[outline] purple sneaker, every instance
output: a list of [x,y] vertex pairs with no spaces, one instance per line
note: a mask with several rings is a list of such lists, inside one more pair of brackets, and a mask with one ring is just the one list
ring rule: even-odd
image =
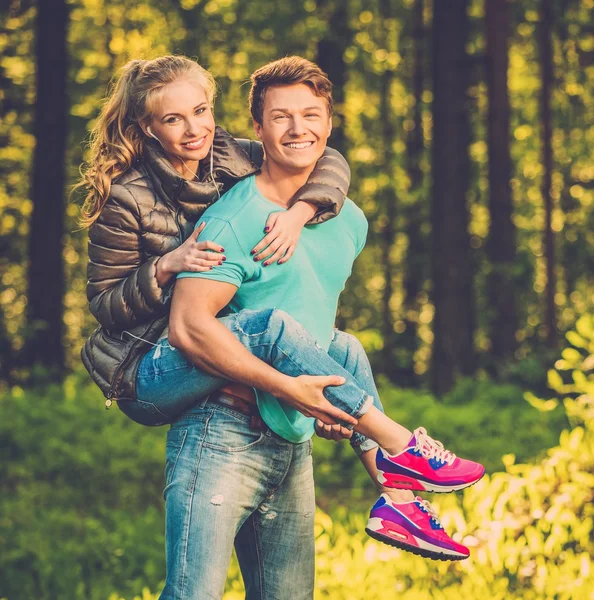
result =
[[371,510],[366,532],[373,538],[381,542],[424,557],[436,560],[463,560],[469,556],[469,551],[467,547],[454,541],[443,529],[435,512],[428,502],[419,497],[412,501],[404,503],[393,503],[387,494],[382,494]]

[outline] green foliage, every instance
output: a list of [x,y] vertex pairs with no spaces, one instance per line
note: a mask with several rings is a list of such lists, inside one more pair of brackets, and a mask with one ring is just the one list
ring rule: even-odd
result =
[[165,430],[141,428],[122,416],[117,409],[104,413],[99,391],[72,378],[62,386],[24,392],[18,388],[0,400],[2,419],[0,423],[0,543],[3,576],[0,581],[0,596],[16,600],[34,598],[84,600],[104,599],[114,590],[114,582],[120,582],[120,593],[131,593],[150,580],[153,586],[164,577],[163,552],[163,511],[161,499]]

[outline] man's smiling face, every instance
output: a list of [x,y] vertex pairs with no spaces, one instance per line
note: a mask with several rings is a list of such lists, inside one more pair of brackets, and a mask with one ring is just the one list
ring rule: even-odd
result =
[[332,126],[327,103],[323,97],[316,96],[310,86],[302,83],[292,85],[271,87],[266,90],[261,124],[255,122],[255,131],[263,143],[266,153],[266,159],[287,172],[296,173],[311,168],[323,154]]

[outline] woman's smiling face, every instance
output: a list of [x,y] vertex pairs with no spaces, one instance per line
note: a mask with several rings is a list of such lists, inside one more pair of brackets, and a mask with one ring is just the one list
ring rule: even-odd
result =
[[196,174],[199,162],[207,156],[212,146],[215,128],[213,113],[204,88],[198,82],[185,78],[173,82],[163,87],[152,108],[152,115],[148,124],[151,133],[156,136],[175,169],[186,178],[192,178],[188,170]]

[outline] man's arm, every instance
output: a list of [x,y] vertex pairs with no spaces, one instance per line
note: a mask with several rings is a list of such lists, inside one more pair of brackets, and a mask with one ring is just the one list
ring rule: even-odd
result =
[[184,278],[177,281],[174,291],[170,318],[169,343],[183,352],[190,362],[204,371],[266,391],[295,408],[307,416],[316,417],[328,424],[335,424],[335,419],[356,424],[356,419],[332,405],[323,395],[323,390],[326,386],[343,384],[344,380],[337,376],[307,376],[291,377],[281,373],[251,354],[231,332],[215,317],[230,301],[238,288],[232,284],[208,279],[194,278]]

